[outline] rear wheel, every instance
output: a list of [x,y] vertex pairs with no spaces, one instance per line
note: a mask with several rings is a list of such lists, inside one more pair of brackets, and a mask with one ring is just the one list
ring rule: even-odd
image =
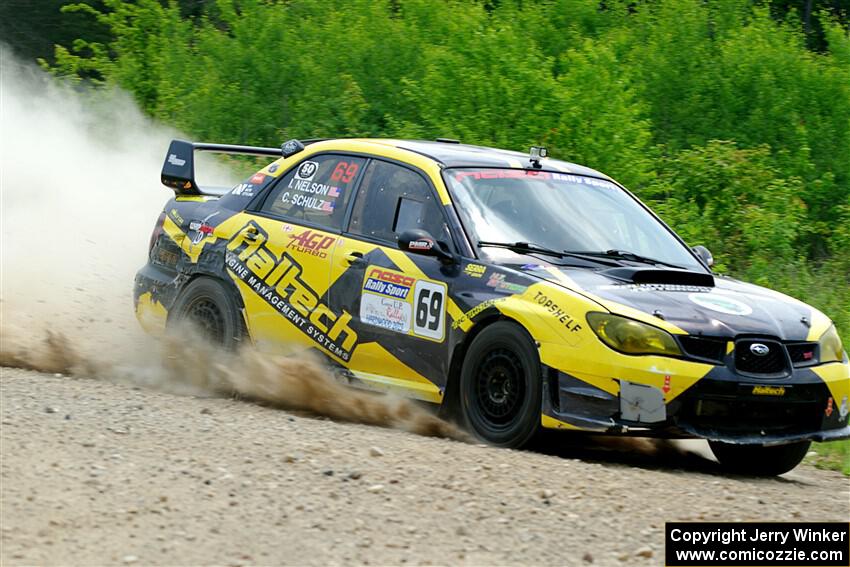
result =
[[168,324],[172,328],[178,324],[187,324],[195,328],[203,338],[213,343],[230,348],[236,348],[241,342],[244,336],[244,326],[239,306],[232,294],[220,281],[207,277],[201,277],[192,281],[179,296],[169,313]]
[[731,472],[756,476],[771,476],[780,475],[793,469],[800,463],[807,453],[811,443],[807,441],[781,445],[769,446],[753,444],[733,444],[716,441],[709,441],[710,446],[715,456],[723,467]]
[[510,322],[497,322],[483,330],[473,341],[466,354],[460,377],[460,409],[469,430],[482,440],[497,446],[518,448],[528,443],[538,429],[540,421],[542,380],[539,359],[535,345],[520,327]]

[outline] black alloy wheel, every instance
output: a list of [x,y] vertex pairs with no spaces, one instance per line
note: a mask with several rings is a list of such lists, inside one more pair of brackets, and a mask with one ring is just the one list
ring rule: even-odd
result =
[[497,446],[519,448],[527,444],[538,430],[541,418],[541,403],[542,377],[537,349],[530,337],[520,326],[512,322],[500,321],[485,328],[473,341],[466,354],[460,376],[460,409],[468,429],[479,439]]
[[521,361],[516,353],[508,349],[502,348],[495,348],[486,353],[485,359],[480,362],[476,375],[476,381],[477,395],[475,399],[478,412],[494,425],[505,425],[510,423],[519,413],[525,392],[524,372]]
[[241,311],[233,293],[218,280],[208,277],[199,277],[188,284],[169,311],[168,326],[172,328],[179,324],[187,323],[198,331],[206,341],[228,348],[236,348],[242,341],[245,335],[244,324]]
[[201,334],[203,338],[218,344],[222,344],[224,335],[224,316],[219,307],[210,297],[198,297],[191,304],[187,306],[185,320],[195,327]]

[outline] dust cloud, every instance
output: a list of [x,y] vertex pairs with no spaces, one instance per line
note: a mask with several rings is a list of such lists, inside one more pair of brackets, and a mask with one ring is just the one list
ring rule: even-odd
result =
[[156,186],[165,147],[175,133],[154,125],[142,115],[126,95],[117,91],[94,92],[53,81],[46,74],[3,55],[0,65],[0,188],[2,192],[2,326],[5,337],[26,341],[43,335],[46,330],[78,338],[88,344],[108,346],[130,334],[141,335],[133,321],[131,294],[133,273],[145,262],[147,238],[168,194]]
[[[16,62],[0,45],[0,213],[2,217],[0,253],[0,365],[68,375],[121,381],[191,395],[239,395],[287,409],[301,410],[334,419],[399,428],[422,434],[456,438],[464,437],[455,428],[410,402],[356,391],[334,381],[320,363],[311,359],[262,355],[248,348],[236,353],[222,352],[183,332],[157,341],[143,333],[134,319],[131,286],[135,272],[145,263],[150,235],[157,217],[170,194],[158,181],[163,157],[171,138],[186,137],[145,117],[126,93],[61,83],[36,68]],[[220,171],[213,174],[216,179],[231,177]],[[201,166],[216,168],[209,161]]]

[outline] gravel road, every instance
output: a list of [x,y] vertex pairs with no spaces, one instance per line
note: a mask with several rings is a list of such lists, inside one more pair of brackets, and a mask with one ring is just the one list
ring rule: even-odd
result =
[[719,474],[714,463],[697,455],[669,450],[654,454],[644,443],[610,443],[600,450],[586,440],[555,436],[549,453],[502,450],[357,424],[342,424],[231,399],[178,396],[125,385],[3,368],[1,381],[0,562],[5,566],[36,564],[59,565],[437,564],[662,565],[664,521],[684,520],[847,520],[850,483],[837,473],[802,466],[778,479],[727,478]]

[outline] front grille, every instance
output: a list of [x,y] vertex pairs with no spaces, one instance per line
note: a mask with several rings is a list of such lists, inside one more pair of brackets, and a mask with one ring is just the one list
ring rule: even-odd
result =
[[704,431],[711,431],[724,433],[743,432],[753,434],[763,431],[770,434],[790,433],[811,431],[819,428],[823,411],[823,404],[815,401],[798,401],[789,403],[784,400],[768,401],[757,401],[737,399],[709,399],[689,400],[682,409],[680,420]]
[[[751,339],[736,341],[735,350],[735,366],[739,372],[762,375],[778,375],[787,373],[787,360],[784,345],[775,341]],[[754,344],[767,348],[767,352],[763,354],[756,354],[753,349]],[[756,349],[761,348],[756,345]]]
[[817,343],[813,342],[805,342],[803,343],[792,343],[786,345],[791,361],[794,366],[806,366],[818,363],[817,350]]
[[673,415],[677,423],[694,430],[701,435],[720,434],[732,437],[757,435],[763,431],[767,434],[789,434],[816,431],[822,427],[827,400],[831,394],[823,382],[807,384],[784,384],[779,395],[753,395],[754,387],[767,385],[762,379],[741,381],[735,380],[715,380],[707,378],[697,382],[684,394],[671,402],[669,415]]
[[686,354],[692,357],[711,360],[721,364],[724,358],[726,347],[726,341],[722,340],[693,336],[681,336],[679,339]]

